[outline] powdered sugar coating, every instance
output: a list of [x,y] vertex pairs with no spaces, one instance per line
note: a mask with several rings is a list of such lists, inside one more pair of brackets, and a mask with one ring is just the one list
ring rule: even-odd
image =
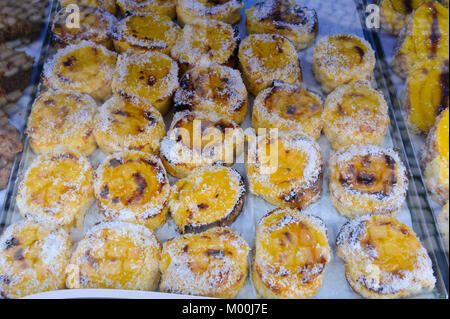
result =
[[238,0],[230,0],[210,1],[188,0],[179,0],[179,5],[183,6],[183,8],[188,10],[192,12],[190,13],[196,16],[207,18],[225,11],[239,10],[242,6],[242,1]]

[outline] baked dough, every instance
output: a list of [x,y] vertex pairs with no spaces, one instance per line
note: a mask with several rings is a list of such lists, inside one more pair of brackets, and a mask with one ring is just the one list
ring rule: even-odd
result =
[[100,7],[104,9],[113,15],[117,14],[116,13],[116,0],[59,0],[61,6],[67,6],[71,4],[74,4],[79,6],[83,5],[95,7]]
[[212,19],[224,22],[230,24],[234,24],[239,22],[241,18],[240,11],[244,6],[243,1],[241,0],[178,0],[176,8],[177,14],[177,20],[182,27],[186,24],[191,23],[197,19]]
[[177,0],[116,0],[117,4],[119,7],[122,13],[126,15],[130,12],[157,13],[155,14],[165,15],[171,18],[171,19],[175,19],[176,15],[176,4]]

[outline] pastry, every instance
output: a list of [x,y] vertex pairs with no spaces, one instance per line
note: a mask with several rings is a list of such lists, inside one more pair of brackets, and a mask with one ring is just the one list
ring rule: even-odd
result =
[[[30,80],[34,62],[33,58],[29,56],[24,52],[12,49],[6,45],[0,43],[0,91],[4,91],[4,95],[10,94],[12,92],[19,91],[19,98],[23,90],[27,87]],[[9,100],[8,96],[6,96],[3,103],[6,104]]]
[[206,166],[194,169],[188,177],[178,180],[172,188],[171,197],[169,203],[169,210],[174,221],[181,233],[190,232],[199,232],[217,226],[229,226],[237,217],[243,208],[246,192],[244,181],[241,175],[233,169],[217,165],[215,166]]
[[327,229],[325,223],[318,217],[300,212],[293,209],[286,208],[284,209],[277,209],[265,215],[258,223],[256,232],[254,254],[252,262],[251,277],[258,294],[261,298],[310,298],[316,294],[322,283],[325,269],[331,257],[327,237]]
[[68,6],[72,4],[80,6],[82,5],[94,7],[100,7],[113,15],[115,15],[117,11],[116,4],[116,0],[59,0],[61,6]]
[[62,147],[58,147],[37,157],[26,171],[19,187],[16,199],[18,208],[22,216],[28,219],[32,219],[39,222],[44,221],[69,230],[75,227],[80,228],[82,227],[84,216],[94,201],[93,184],[93,171],[88,160],[79,152]]
[[394,36],[398,36],[403,28],[405,27],[410,16],[420,5],[427,0],[382,0],[380,3],[380,25],[383,30],[384,31]]
[[176,6],[177,0],[116,0],[118,6],[123,14],[138,12],[147,13],[154,13],[162,15],[166,15],[172,19],[175,19],[176,15]]
[[155,156],[145,153],[137,151],[123,151],[109,156],[100,164],[95,173],[94,191],[97,199],[99,208],[105,220],[117,220],[144,225],[150,229],[155,229],[165,222],[168,210],[168,204],[170,192],[170,187],[166,172],[159,159]]
[[252,34],[242,41],[240,45],[238,57],[243,78],[249,92],[256,96],[262,90],[272,85],[274,81],[284,82],[287,84],[297,84],[302,82],[302,74],[298,55],[294,46],[288,39],[282,36],[273,34]]
[[0,190],[6,187],[8,183],[13,162],[14,159],[17,153],[21,152],[23,148],[20,139],[20,135],[16,128],[10,123],[7,115],[0,109]]
[[247,91],[239,72],[229,67],[214,64],[212,65],[195,67],[184,74],[180,81],[180,86],[174,96],[174,105],[176,111],[180,111],[185,110],[207,112],[213,111],[222,116],[234,121],[238,124],[242,123],[247,112],[248,104]]
[[230,24],[238,23],[241,19],[240,10],[244,7],[243,0],[216,0],[212,1],[208,0],[178,0],[176,8],[177,15],[177,19],[181,26],[192,22],[198,19],[212,19],[224,22]]
[[93,98],[88,95],[76,91],[60,90],[51,90],[41,93],[35,100],[29,118],[26,132],[28,134],[30,147],[35,154],[40,154],[51,150],[60,145],[64,145],[82,153],[86,156],[90,156],[95,150],[97,146],[93,135],[94,123],[94,116],[97,106]]
[[221,298],[234,298],[245,283],[248,272],[248,257],[249,249],[248,245],[239,233],[227,228],[216,227],[198,234],[187,234],[167,241],[163,246],[160,268],[162,275],[160,286],[161,291],[169,293],[176,293]]
[[345,84],[355,81],[364,80],[370,80],[375,64],[375,55],[369,43],[363,39],[349,34],[340,34],[336,35],[323,37],[315,47],[313,56],[312,69],[316,79],[322,86],[324,92],[329,93],[339,86]]
[[378,146],[368,145],[362,146],[352,145],[341,149],[333,153],[330,158],[329,167],[329,189],[333,205],[340,213],[349,218],[357,217],[362,215],[375,214],[387,214],[394,216],[399,212],[405,201],[408,185],[408,180],[406,170],[397,153],[391,149],[386,149]]
[[344,262],[346,266],[346,278],[351,288],[357,293],[366,298],[388,299],[406,297],[419,293],[425,288],[432,290],[435,284],[435,279],[430,258],[414,232],[410,228],[391,217],[382,215],[360,217],[345,224],[341,229],[336,240],[337,254]]

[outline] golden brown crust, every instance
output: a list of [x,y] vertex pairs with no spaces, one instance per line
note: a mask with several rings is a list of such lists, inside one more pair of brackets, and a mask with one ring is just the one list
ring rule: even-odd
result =
[[177,20],[182,27],[186,24],[191,23],[197,19],[212,19],[224,22],[230,24],[234,24],[239,22],[241,18],[240,9],[244,7],[242,0],[178,0],[176,9],[177,13]]

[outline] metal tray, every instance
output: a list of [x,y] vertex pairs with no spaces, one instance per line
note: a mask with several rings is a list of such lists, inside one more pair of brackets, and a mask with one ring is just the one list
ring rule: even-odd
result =
[[[366,38],[377,52],[377,60],[373,85],[383,93],[389,106],[389,112],[391,123],[383,145],[397,148],[411,177],[406,204],[397,218],[412,227],[418,235],[431,257],[437,282],[434,290],[429,293],[425,292],[417,297],[422,298],[448,298],[448,263],[424,187],[423,179],[418,174],[418,162],[403,116],[399,111],[397,93],[392,89],[391,80],[380,46],[377,34],[365,28],[365,0],[351,0],[325,1],[303,0],[300,4],[316,9],[319,17],[319,39],[327,34],[350,33]],[[335,254],[335,240],[338,230],[347,220],[332,207],[328,189],[327,164],[331,149],[330,144],[323,135],[319,140],[324,159],[325,175],[321,199],[309,207],[306,212],[320,216],[327,225],[332,258],[326,271],[322,286],[315,298],[360,298],[351,289],[345,279],[343,262]],[[35,156],[30,149],[27,138],[24,133],[25,121],[21,130],[24,150],[15,160],[0,218],[0,232],[5,227],[21,219],[15,201],[18,185],[24,172]],[[252,246],[257,223],[260,218],[275,207],[248,193],[243,211],[231,227],[242,234],[250,246]],[[43,64],[51,53],[49,25],[57,9],[57,1],[53,0],[39,61],[35,67],[32,98],[23,111],[26,119],[31,109],[33,100],[40,91],[39,76]],[[304,77],[304,86],[320,93],[320,87],[313,77],[311,66],[313,47],[299,53]],[[177,235],[173,221],[169,217],[167,223],[155,231],[161,242]],[[255,298],[256,294],[249,277],[246,284],[237,298]],[[84,230],[96,222],[99,216],[94,205],[86,216]],[[98,149],[90,158],[94,168],[105,155]],[[242,125],[244,129],[251,125],[251,113],[253,99],[250,95],[250,105],[246,119]],[[244,18],[238,26],[242,38],[246,36]],[[245,166],[237,163],[234,167],[245,177]],[[78,290],[79,297],[84,297],[84,292],[91,297],[91,290]],[[256,0],[244,1],[246,8],[250,7]],[[170,123],[173,113],[165,117],[166,125]],[[73,236],[75,240],[81,236],[82,232],[74,232]]]

